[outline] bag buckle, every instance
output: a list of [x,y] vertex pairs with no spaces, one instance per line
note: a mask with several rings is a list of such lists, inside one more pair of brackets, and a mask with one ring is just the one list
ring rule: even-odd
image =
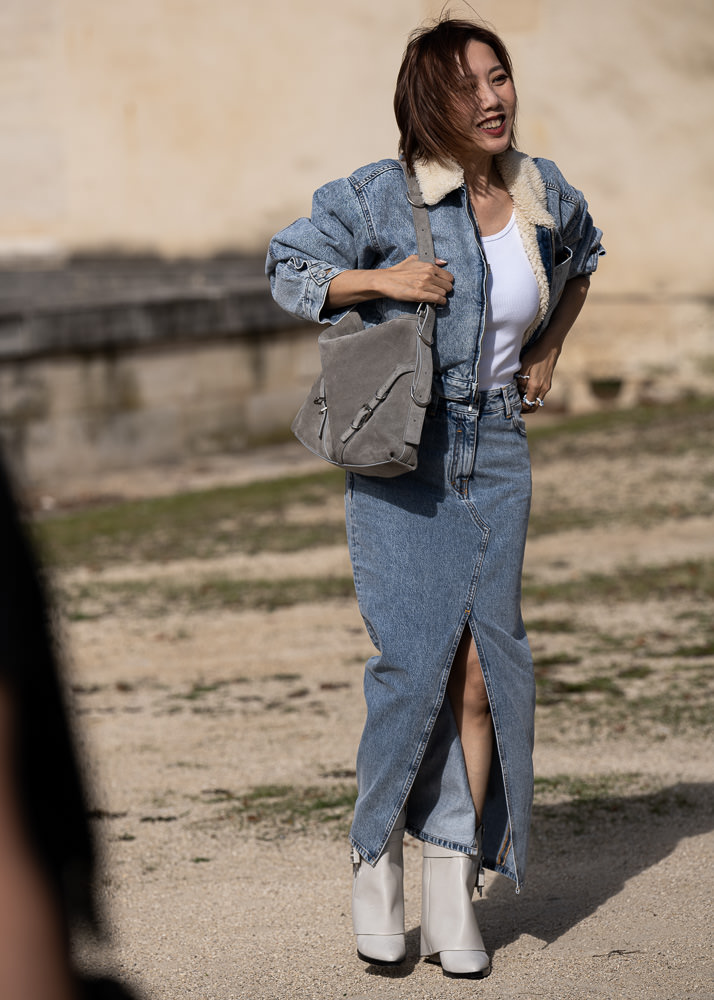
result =
[[363,425],[372,415],[374,411],[370,404],[364,403],[358,412],[359,419],[357,425],[352,421],[350,425],[354,431],[359,430]]

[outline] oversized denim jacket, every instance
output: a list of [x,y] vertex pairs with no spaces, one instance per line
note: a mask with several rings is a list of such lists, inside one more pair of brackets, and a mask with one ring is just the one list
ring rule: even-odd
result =
[[[330,310],[325,302],[330,280],[343,270],[391,267],[416,251],[416,237],[402,168],[398,160],[386,159],[360,168],[351,175],[323,186],[314,193],[311,219],[301,218],[277,234],[270,243],[266,265],[274,298],[284,308],[302,319],[335,323],[349,310]],[[455,283],[447,304],[437,309],[434,352],[434,382],[437,393],[454,398],[472,398],[478,388],[478,361],[487,308],[486,291],[487,265],[461,168],[455,163],[446,166],[421,161],[414,167],[429,214],[436,256],[446,261]],[[512,198],[519,233],[538,285],[540,302],[537,317],[524,335],[523,346],[532,343],[545,329],[569,278],[594,273],[601,253],[601,231],[594,226],[582,193],[568,184],[552,160],[534,159],[511,149],[496,159],[497,167]],[[352,307],[358,309],[366,327],[417,309],[418,304],[378,298]]]

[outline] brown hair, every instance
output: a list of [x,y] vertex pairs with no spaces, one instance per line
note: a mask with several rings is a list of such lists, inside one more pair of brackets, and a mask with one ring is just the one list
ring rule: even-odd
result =
[[406,48],[398,76],[394,100],[394,110],[400,134],[399,150],[411,170],[416,158],[443,162],[459,158],[459,152],[469,143],[470,133],[466,123],[457,111],[457,98],[469,88],[469,82],[463,71],[468,43],[474,40],[490,46],[509,77],[513,78],[511,58],[503,42],[495,33],[486,27],[467,20],[453,19],[447,16],[434,23],[417,29],[411,36]]

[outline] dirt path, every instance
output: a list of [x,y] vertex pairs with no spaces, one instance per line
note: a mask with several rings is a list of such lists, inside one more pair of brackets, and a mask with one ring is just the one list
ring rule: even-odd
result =
[[[538,779],[528,885],[518,898],[509,882],[492,875],[477,909],[487,946],[494,956],[492,977],[478,984],[447,980],[438,968],[419,962],[419,848],[408,838],[406,854],[409,958],[398,970],[385,971],[360,963],[354,954],[349,915],[350,870],[345,835],[354,771],[354,754],[363,718],[361,666],[372,651],[353,600],[341,598],[266,611],[167,607],[158,616],[140,608],[67,624],[79,725],[88,751],[107,855],[104,895],[114,933],[112,953],[81,952],[88,964],[111,963],[158,1000],[233,1000],[237,998],[337,998],[393,1000],[479,996],[486,998],[630,998],[680,1000],[712,998],[711,906],[714,811],[711,732],[703,705],[711,684],[711,607],[691,589],[647,596],[621,589],[624,574],[709,561],[714,554],[714,520],[701,505],[663,520],[622,516],[635,484],[656,482],[662,470],[656,457],[644,458],[630,477],[629,443],[623,441],[614,521],[536,534],[528,545],[524,609],[539,672],[536,763]],[[229,555],[214,559],[69,570],[63,585],[161,579],[197,580],[218,572],[248,580],[343,576],[350,568],[342,546],[289,554]],[[536,475],[536,489],[549,503],[572,487],[572,456],[555,456]],[[711,494],[711,471],[683,455],[678,465],[699,470],[687,482],[688,497]],[[592,495],[602,470],[596,458],[577,484]],[[586,588],[591,573],[608,576],[607,589]],[[556,587],[585,585],[585,597]],[[206,469],[198,486],[221,479]],[[674,505],[669,484],[659,494]]]

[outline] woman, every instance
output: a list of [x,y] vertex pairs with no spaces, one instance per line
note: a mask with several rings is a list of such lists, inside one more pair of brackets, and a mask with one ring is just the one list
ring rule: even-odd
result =
[[517,101],[509,55],[497,35],[475,23],[447,18],[412,35],[400,69],[395,98],[401,156],[417,178],[429,213],[437,263],[420,262],[402,167],[397,160],[382,160],[316,191],[311,218],[298,220],[273,238],[266,263],[275,299],[286,309],[306,319],[333,323],[355,307],[368,327],[428,302],[436,306],[433,394],[422,437],[417,471],[390,480],[347,474],[346,503],[348,536],[359,606],[378,653],[367,662],[365,678],[367,717],[357,757],[358,796],[351,834],[354,861],[353,920],[359,957],[374,963],[398,963],[405,957],[401,844],[405,829],[423,842],[422,955],[441,964],[446,975],[482,978],[491,970],[470,900],[485,867],[523,883],[532,798],[533,668],[520,610],[520,584],[530,499],[530,470],[524,418],[544,405],[563,342],[582,307],[602,248],[584,199],[550,161],[530,159],[513,148]]

